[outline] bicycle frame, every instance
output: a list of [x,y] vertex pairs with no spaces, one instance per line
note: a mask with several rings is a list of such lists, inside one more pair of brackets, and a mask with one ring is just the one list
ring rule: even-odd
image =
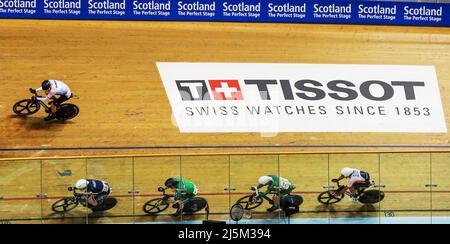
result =
[[[51,107],[51,106],[46,104],[45,102],[40,100],[36,100],[37,104],[38,103],[46,109],[50,109]],[[34,97],[37,98],[42,98],[42,96],[37,96],[39,95],[34,94]],[[52,100],[54,100],[53,97]]]
[[45,108],[45,110],[47,110],[51,108],[51,107],[46,104],[45,102],[41,101],[38,100],[37,103],[41,104],[39,105]]
[[[341,188],[346,186],[341,185],[339,181],[337,182],[336,182],[338,189],[333,191],[335,192],[333,193],[338,193],[343,189]],[[348,196],[350,197],[354,196],[353,195],[348,188],[343,194]],[[359,191],[358,189],[357,193],[358,192],[357,196],[360,196],[365,190],[363,191]]]
[[[67,189],[72,192],[74,196],[73,200],[79,204],[84,201],[85,201],[87,206],[88,204],[89,206],[88,199],[93,196],[97,195],[99,194],[94,193],[76,193],[74,188],[69,187],[71,188]],[[85,207],[87,207],[86,205]]]
[[[40,104],[42,106],[47,110],[51,108],[51,106],[47,105],[44,101],[38,100],[35,101]],[[36,92],[32,92],[32,94],[33,94],[35,98],[42,98],[42,96],[37,95],[37,93]],[[55,100],[55,97],[52,97],[51,100]]]
[[[175,197],[175,195],[168,194],[167,195],[166,190],[170,188],[166,188],[160,187],[159,186],[158,191],[162,193],[162,199],[163,203],[168,205],[168,206],[172,205],[173,206],[178,206],[175,208],[180,209],[180,205],[177,202],[173,203],[168,203],[167,201],[170,199]],[[205,209],[205,210],[207,213],[207,219],[209,215],[209,208],[208,203],[206,203],[207,205]],[[207,200],[205,199],[204,199],[205,201]]]
[[166,193],[166,190],[169,188],[163,188],[161,187],[157,190],[162,193],[162,197],[164,200],[165,201],[170,200],[168,199],[173,198],[175,197],[174,195],[170,195]]
[[274,195],[279,193],[268,193],[267,195],[263,194],[260,194],[259,188],[258,190],[257,188],[253,194],[256,198],[262,198],[266,200],[271,204],[273,204],[273,200],[270,198],[266,196],[269,194]]

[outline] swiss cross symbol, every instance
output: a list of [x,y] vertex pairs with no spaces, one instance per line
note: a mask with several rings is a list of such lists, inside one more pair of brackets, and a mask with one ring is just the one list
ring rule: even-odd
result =
[[209,80],[209,83],[215,100],[243,100],[243,98],[240,86],[238,80]]

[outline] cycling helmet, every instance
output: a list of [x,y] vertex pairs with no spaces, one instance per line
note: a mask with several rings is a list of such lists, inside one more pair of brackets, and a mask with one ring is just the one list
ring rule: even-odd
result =
[[261,176],[258,181],[259,184],[261,185],[265,185],[273,180],[272,179],[272,178],[268,176]]
[[87,187],[89,183],[86,179],[81,179],[77,181],[75,185],[75,188],[81,190],[87,188]]
[[51,88],[51,84],[49,80],[45,80],[43,81],[41,86],[43,90],[49,90]]
[[166,180],[165,185],[167,187],[175,188],[178,187],[179,181],[174,178],[170,178]]
[[348,177],[352,175],[355,170],[351,168],[343,168],[341,171],[341,175],[345,176],[343,177]]

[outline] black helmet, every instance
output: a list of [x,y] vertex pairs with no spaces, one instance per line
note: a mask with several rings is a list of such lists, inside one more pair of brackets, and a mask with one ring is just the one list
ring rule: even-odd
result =
[[43,81],[41,86],[43,90],[47,90],[51,88],[51,84],[49,80],[45,80]]
[[165,185],[167,187],[175,188],[178,187],[178,182],[179,184],[178,180],[177,180],[174,178],[170,178],[166,180]]

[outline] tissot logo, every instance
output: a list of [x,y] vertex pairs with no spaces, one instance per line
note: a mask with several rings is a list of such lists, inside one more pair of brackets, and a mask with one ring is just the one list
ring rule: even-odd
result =
[[181,132],[329,132],[405,132],[442,133],[447,131],[435,68],[431,66],[371,65],[294,64],[216,63],[158,63],[158,67],[178,126]]
[[[177,80],[176,83],[181,97],[183,101],[212,100],[205,80]],[[238,80],[208,80],[213,96],[214,100],[243,100],[243,98],[240,86]]]
[[215,100],[243,100],[243,98],[240,86],[238,80],[209,80],[209,82],[212,92],[214,96]]
[[206,100],[210,100],[209,92],[205,82],[204,80],[177,80],[176,83],[182,99],[184,101]]
[[[416,100],[416,88],[421,87],[425,87],[425,82],[419,81],[396,81],[386,82],[378,80],[370,80],[362,82],[359,87],[351,81],[341,80],[332,80],[325,83],[316,80],[304,79],[293,82],[289,80],[270,80],[244,79],[243,83],[247,86],[256,88],[259,93],[260,100],[271,100],[271,91],[280,89],[285,100],[303,99],[309,101],[316,101],[325,99],[328,96],[333,99],[340,101],[349,101],[354,100],[361,96],[368,100],[377,101],[385,101],[391,99],[397,93],[406,100]],[[215,101],[216,100],[243,100],[243,96],[241,90],[238,80],[208,80]],[[197,100],[211,100],[205,80],[177,80],[177,84],[182,100],[186,100],[190,101]]]

